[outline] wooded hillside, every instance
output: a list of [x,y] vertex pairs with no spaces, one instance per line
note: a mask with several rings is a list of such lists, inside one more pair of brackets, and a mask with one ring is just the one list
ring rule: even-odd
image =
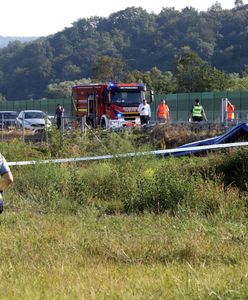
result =
[[[156,67],[163,72],[170,71],[174,74],[177,70],[178,62],[185,47],[192,50],[199,58],[210,66],[226,73],[231,73],[235,72],[241,74],[248,62],[248,12],[247,5],[238,6],[230,10],[223,10],[217,2],[206,12],[200,12],[192,8],[187,7],[181,11],[170,8],[165,8],[158,14],[149,13],[141,8],[131,7],[112,14],[107,18],[99,17],[83,18],[73,23],[71,27],[67,28],[53,35],[24,44],[19,41],[12,42],[6,47],[0,50],[0,94],[8,100],[45,97],[48,84],[77,80],[83,78],[96,78],[95,65],[99,57],[105,56],[118,59],[122,64],[122,78],[126,78],[128,73],[135,70],[144,72]],[[177,87],[176,91],[181,91]]]

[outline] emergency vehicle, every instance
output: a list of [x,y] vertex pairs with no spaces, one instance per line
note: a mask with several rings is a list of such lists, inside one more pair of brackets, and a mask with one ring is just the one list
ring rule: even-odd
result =
[[[138,107],[142,100],[146,98],[146,86],[143,84],[133,83],[129,84],[121,83],[115,83],[112,82],[108,83],[86,84],[72,86],[72,99],[74,106],[76,117],[80,119],[85,116],[86,118],[86,122],[94,127],[100,126],[103,128],[117,128],[129,126],[134,126],[141,123],[140,122]],[[153,91],[149,91],[149,98],[148,102],[153,102]]]

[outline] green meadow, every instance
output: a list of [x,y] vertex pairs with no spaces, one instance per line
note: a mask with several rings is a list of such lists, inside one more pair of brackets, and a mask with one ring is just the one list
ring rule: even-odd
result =
[[[15,183],[5,194],[5,211],[0,217],[1,234],[0,239],[1,258],[0,265],[0,299],[248,299],[248,195],[247,191],[248,153],[246,149],[206,153],[202,156],[181,158],[145,157],[65,164],[39,164],[28,166],[12,166]],[[55,131],[50,138],[50,144],[30,144],[17,140],[1,144],[1,151],[9,161],[13,161],[52,158],[87,156],[110,153],[123,153],[131,151],[152,149],[152,145],[148,143],[140,145],[140,140],[133,133],[103,134],[99,143],[94,135],[61,137]]]

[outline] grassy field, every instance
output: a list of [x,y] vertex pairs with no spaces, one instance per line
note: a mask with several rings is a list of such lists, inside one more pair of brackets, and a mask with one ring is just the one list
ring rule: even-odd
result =
[[[247,190],[248,160],[248,150],[239,150],[201,157],[159,159],[151,157],[64,165],[41,165],[12,168],[16,182],[5,196],[5,211],[0,218],[1,235],[0,240],[1,257],[0,268],[0,277],[1,299],[248,299],[248,195]],[[9,160],[23,160],[53,157],[99,154],[105,151],[95,142],[93,137],[75,140],[69,139],[58,140],[55,136],[51,146],[27,144],[19,141],[1,145],[1,150]],[[125,134],[102,137],[102,144],[112,152],[124,152],[136,149],[136,137]]]
[[0,283],[2,299],[247,299],[248,291],[248,285],[247,220],[236,221],[223,220],[219,215],[209,218],[203,218],[196,215],[187,216],[179,214],[173,217],[165,215],[158,216],[150,214],[125,216],[112,216],[99,217],[95,210],[75,215],[50,214],[42,215],[30,211],[14,212],[7,212],[1,218],[1,265],[0,269],[1,279]]

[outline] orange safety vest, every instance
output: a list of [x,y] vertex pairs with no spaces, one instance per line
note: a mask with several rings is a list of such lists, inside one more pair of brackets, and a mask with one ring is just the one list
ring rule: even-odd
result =
[[159,104],[158,109],[158,117],[161,118],[168,118],[168,115],[169,109],[168,105],[164,104]]
[[228,103],[227,108],[227,118],[229,121],[234,120],[234,116],[235,106],[230,103]]

